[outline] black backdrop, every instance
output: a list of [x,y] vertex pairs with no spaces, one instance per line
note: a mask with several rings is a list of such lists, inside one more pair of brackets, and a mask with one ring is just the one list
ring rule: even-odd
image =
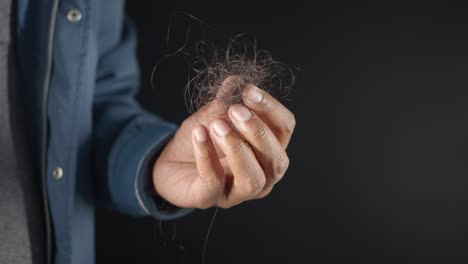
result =
[[[162,45],[170,15],[177,11],[185,11],[228,34],[254,32],[260,47],[269,50],[278,59],[301,68],[295,90],[286,103],[296,115],[297,127],[289,150],[291,165],[284,179],[270,196],[263,200],[246,203],[232,209],[220,211],[208,244],[207,263],[361,263],[369,261],[380,263],[466,263],[468,259],[468,121],[468,23],[466,9],[444,6],[374,6],[331,2],[318,5],[307,5],[298,1],[282,1],[278,3],[263,1],[209,2],[129,1],[126,8],[138,27],[140,40],[138,52],[142,69],[142,91],[138,98],[146,108],[174,122],[181,122],[187,115],[182,92],[184,81],[176,71],[161,72],[161,88],[151,89],[150,71],[163,53]],[[179,255],[173,246],[163,247],[155,231],[157,222],[151,219],[136,219],[99,209],[97,233],[97,263],[201,263],[202,246],[213,210],[199,211],[176,222],[177,239],[186,249]]]

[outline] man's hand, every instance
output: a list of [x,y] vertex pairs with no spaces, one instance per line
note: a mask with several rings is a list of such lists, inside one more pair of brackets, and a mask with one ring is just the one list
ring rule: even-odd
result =
[[[228,208],[247,200],[262,198],[269,194],[274,186],[284,175],[289,165],[289,160],[285,150],[289,142],[295,126],[295,117],[288,109],[267,93],[257,87],[251,86],[243,91],[243,104],[236,104],[229,107],[226,118],[220,118],[219,113],[220,105],[216,100],[206,105],[186,119],[182,124],[175,136],[167,145],[156,162],[153,171],[153,183],[158,194],[174,205],[181,207],[205,209],[214,206]],[[223,85],[228,85],[228,79],[224,80]]]

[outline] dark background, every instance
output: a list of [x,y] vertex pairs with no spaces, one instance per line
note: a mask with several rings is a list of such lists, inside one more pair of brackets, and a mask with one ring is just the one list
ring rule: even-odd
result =
[[[312,5],[294,1],[282,1],[276,4],[265,1],[232,2],[216,1],[189,1],[181,2],[159,1],[128,1],[127,8],[139,31],[139,54],[142,70],[142,91],[138,98],[145,107],[178,124],[188,115],[183,98],[184,76],[180,68],[161,70],[160,88],[152,89],[150,81],[151,70],[164,53],[163,41],[171,15],[178,10],[190,13],[221,32],[230,35],[253,31],[261,48],[269,50],[276,59],[300,67],[296,88],[285,103],[296,115],[297,127],[288,151],[291,161],[290,169],[271,195],[265,199],[246,203],[232,209],[219,211],[208,245],[207,263],[401,263],[466,263],[468,259],[468,38],[467,10],[459,7],[423,4],[415,6],[377,6],[332,2]],[[97,247],[98,263],[201,263],[202,248],[213,210],[199,211],[176,222],[177,241],[186,249],[180,254],[174,245],[163,246],[162,240],[156,231],[157,221],[150,219],[137,219],[105,211],[98,211]]]

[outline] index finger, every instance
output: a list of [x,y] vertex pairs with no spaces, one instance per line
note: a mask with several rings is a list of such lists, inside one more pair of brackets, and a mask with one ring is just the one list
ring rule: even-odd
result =
[[291,138],[291,136],[296,124],[294,114],[268,93],[255,86],[251,85],[243,91],[243,103],[252,110],[268,125],[275,135],[282,146],[286,148]]

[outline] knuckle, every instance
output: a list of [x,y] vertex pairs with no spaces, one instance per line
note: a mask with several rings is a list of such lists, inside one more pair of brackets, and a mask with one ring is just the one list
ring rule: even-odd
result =
[[256,195],[262,191],[266,183],[266,181],[265,177],[252,177],[248,182],[247,189],[249,194],[254,195]]
[[216,154],[212,153],[200,153],[199,156],[199,160],[202,162],[206,162],[211,160],[215,158]]
[[256,139],[266,139],[268,136],[268,131],[265,125],[261,124],[258,124],[256,128],[254,133],[253,136]]
[[287,170],[289,166],[290,161],[288,157],[284,152],[283,154],[279,156],[275,162],[273,164],[273,172],[275,180],[275,181],[279,180],[284,174]]
[[230,153],[234,155],[242,153],[245,151],[245,147],[246,147],[245,143],[241,142],[236,142],[236,143],[228,145],[229,151]]
[[294,114],[291,113],[289,117],[287,119],[288,121],[286,126],[285,129],[287,133],[291,133],[293,132],[296,125],[296,119],[294,115]]

